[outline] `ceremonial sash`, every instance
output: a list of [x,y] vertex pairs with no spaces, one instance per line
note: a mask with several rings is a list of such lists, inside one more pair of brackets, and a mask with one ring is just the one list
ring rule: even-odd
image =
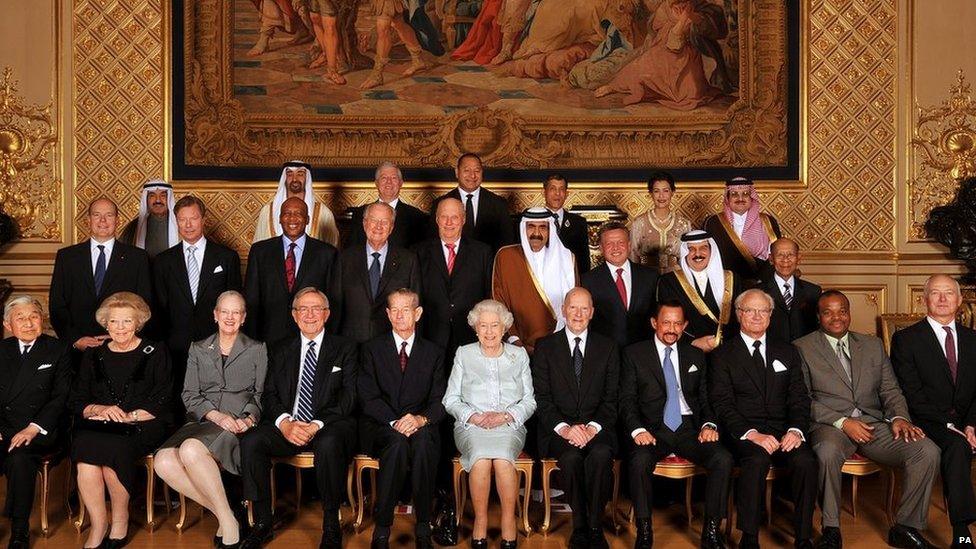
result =
[[[726,232],[740,254],[749,264],[751,269],[755,271],[757,267],[755,258],[736,232],[727,218],[724,214],[719,214],[718,217],[721,223],[722,227]],[[773,228],[768,215],[760,213],[759,216],[770,243],[775,242],[778,238]]]
[[733,275],[731,271],[723,271],[724,285],[720,308],[718,319],[704,301],[701,295],[692,286],[683,273],[676,272],[675,277],[679,282],[684,292],[700,314],[705,315],[717,324],[716,340],[716,344],[721,341],[722,327],[728,323],[730,318],[732,305],[733,279]]

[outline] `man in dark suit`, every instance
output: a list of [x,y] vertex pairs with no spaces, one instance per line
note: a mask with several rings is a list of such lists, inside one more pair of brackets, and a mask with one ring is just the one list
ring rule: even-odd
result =
[[[203,232],[207,206],[198,197],[188,194],[177,201],[174,207],[181,242],[156,256],[152,263],[153,268],[156,330],[164,336],[173,363],[174,389],[178,394],[182,392],[188,350],[191,343],[202,339],[216,332],[214,312],[218,296],[226,290],[241,290],[240,258],[236,252],[206,238]],[[182,400],[177,397],[176,402],[182,407]]]
[[770,244],[782,236],[780,225],[774,216],[761,210],[760,198],[751,179],[739,176],[726,181],[726,188],[723,205],[723,212],[707,217],[703,223],[702,228],[711,234],[715,240],[725,269],[734,272],[743,282],[746,287],[753,287],[761,280],[767,277],[771,269],[768,261]]
[[245,498],[252,502],[255,523],[250,533],[242,542],[243,549],[256,549],[272,536],[272,516],[270,482],[272,458],[292,456],[304,451],[313,451],[317,486],[323,504],[323,533],[320,549],[341,549],[342,537],[338,516],[339,505],[345,489],[346,472],[356,446],[356,421],[352,414],[355,406],[358,362],[356,345],[347,339],[324,333],[324,327],[329,315],[329,301],[324,293],[310,286],[297,291],[292,305],[293,317],[300,330],[299,334],[271,346],[269,350],[269,366],[264,388],[262,421],[258,426],[246,432],[241,441],[242,473]]
[[[456,349],[461,345],[477,341],[477,337],[467,322],[467,315],[476,303],[488,298],[491,292],[491,271],[493,258],[487,245],[462,235],[465,218],[464,207],[460,200],[448,197],[439,201],[434,216],[438,233],[437,237],[419,243],[414,249],[418,259],[422,284],[421,301],[424,311],[421,321],[421,330],[426,339],[444,348],[444,377],[449,378]],[[453,419],[448,415],[440,424],[441,438],[441,451],[437,476],[437,503],[441,513],[434,539],[441,545],[454,546],[458,540],[456,515],[452,484],[452,459],[457,454],[453,437]]]
[[258,340],[270,343],[295,335],[297,328],[290,310],[293,297],[299,289],[310,286],[325,292],[333,275],[338,253],[332,245],[307,235],[305,231],[309,220],[307,206],[302,199],[291,197],[281,205],[280,223],[284,233],[279,237],[274,237],[255,243],[250,248],[244,288],[244,293],[247,303],[247,319],[245,327],[248,334]]
[[100,345],[108,337],[105,330],[95,321],[95,312],[105,297],[120,291],[129,291],[137,294],[151,304],[151,278],[147,254],[144,250],[118,242],[115,237],[118,219],[118,208],[109,198],[98,198],[88,206],[88,221],[91,238],[81,243],[57,250],[49,296],[50,321],[59,338],[80,352]]
[[391,291],[400,288],[407,288],[419,293],[420,287],[420,272],[416,257],[412,251],[393,245],[389,241],[394,222],[394,209],[384,202],[377,202],[368,205],[364,213],[363,227],[368,241],[362,245],[354,245],[341,252],[331,286],[333,318],[330,330],[360,343],[364,342],[390,330],[389,320],[385,312],[386,296]]
[[466,217],[462,235],[488,244],[493,255],[500,247],[517,242],[515,227],[505,199],[482,187],[483,166],[480,157],[472,153],[466,153],[459,157],[455,173],[459,186],[435,200],[431,211],[435,211],[440,200],[449,197],[461,200],[465,207]]
[[609,547],[600,525],[609,492],[612,462],[617,446],[615,433],[619,367],[619,354],[616,344],[609,338],[588,329],[593,315],[593,300],[585,288],[577,287],[568,292],[563,303],[563,314],[566,320],[565,328],[538,340],[532,358],[533,385],[537,404],[539,450],[542,456],[558,459],[562,484],[573,512],[573,533],[569,541],[572,549]]
[[581,276],[581,285],[589,290],[593,297],[595,308],[593,330],[613,338],[620,349],[647,338],[650,318],[655,306],[658,274],[654,269],[629,261],[630,239],[629,229],[623,223],[612,221],[601,226],[598,235],[599,243],[605,262]]
[[800,279],[798,273],[800,258],[799,246],[793,239],[781,238],[771,244],[770,257],[774,271],[758,287],[774,298],[775,306],[772,315],[769,330],[770,336],[786,341],[793,341],[818,330],[817,305],[822,289],[819,285]]
[[706,231],[691,231],[681,236],[679,269],[666,274],[659,279],[656,298],[660,301],[675,299],[681,303],[688,321],[685,334],[692,339],[692,344],[708,353],[715,349],[726,334],[733,338],[738,333],[734,304],[736,298],[742,290],[740,278],[730,270],[723,269],[722,258],[714,239]]
[[759,548],[758,531],[763,508],[767,472],[771,465],[784,468],[791,481],[792,498],[795,505],[793,516],[795,547],[812,548],[812,516],[818,492],[818,462],[805,437],[810,425],[811,401],[803,376],[800,354],[791,344],[768,337],[767,331],[773,307],[772,297],[757,289],[750,289],[736,299],[735,305],[741,332],[729,335],[710,356],[708,390],[714,412],[740,465],[740,474],[736,491],[739,528],[743,533],[739,548]]
[[[428,215],[417,208],[404,202],[400,196],[400,191],[403,184],[402,174],[398,166],[391,162],[382,162],[377,169],[374,179],[378,195],[377,201],[389,204],[395,211],[394,227],[389,239],[391,243],[397,246],[408,248],[413,246],[428,236],[429,226]],[[363,226],[363,215],[366,205],[353,208],[349,234],[346,239],[344,247],[349,247],[355,244],[363,244],[367,241]]]
[[584,273],[588,271],[591,265],[590,256],[588,226],[586,220],[581,216],[563,209],[568,191],[568,182],[562,174],[553,174],[548,176],[543,186],[546,208],[550,210],[556,218],[557,233],[564,246],[572,252],[576,261],[577,272]]
[[[953,531],[952,547],[973,547],[969,526],[976,518],[976,502],[970,477],[971,465],[976,444],[976,332],[958,323],[956,317],[962,298],[958,282],[947,275],[934,275],[925,282],[924,291],[927,317],[919,322],[894,333],[891,342],[891,360],[913,420],[941,450],[941,468],[943,487]],[[897,547],[914,547],[919,545],[902,544]]]
[[416,292],[400,288],[388,294],[386,310],[393,332],[380,335],[363,345],[358,387],[363,416],[360,422],[361,446],[368,454],[378,457],[380,466],[377,481],[377,500],[375,504],[375,523],[371,547],[375,549],[389,548],[390,530],[398,497],[409,473],[416,519],[416,548],[433,549],[430,526],[434,481],[438,463],[440,435],[438,425],[446,414],[441,402],[446,388],[446,380],[443,370],[443,351],[433,343],[416,336],[416,324],[423,312]]
[[620,406],[621,424],[630,437],[629,474],[637,528],[635,549],[649,549],[654,543],[651,523],[652,473],[657,463],[672,453],[705,468],[707,472],[704,521],[700,546],[705,549],[725,548],[724,540],[720,531],[721,520],[726,514],[728,494],[733,462],[731,454],[721,445],[715,416],[710,406],[707,391],[707,372],[705,354],[682,336],[687,323],[680,301],[672,300],[660,303],[651,321],[654,332],[653,339],[633,344],[624,350],[621,377]]
[[36,475],[41,456],[57,448],[59,425],[69,389],[70,367],[69,348],[57,339],[43,334],[43,311],[40,302],[32,296],[19,296],[10,300],[4,307],[3,327],[12,335],[0,342],[0,467],[7,478],[6,513],[11,519],[9,549],[29,549],[29,519],[34,499]]

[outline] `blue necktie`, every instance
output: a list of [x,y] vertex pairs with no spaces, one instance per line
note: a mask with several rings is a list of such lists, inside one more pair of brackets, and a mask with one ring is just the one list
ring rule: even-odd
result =
[[377,295],[381,276],[380,261],[380,252],[372,252],[373,261],[368,272],[371,294],[371,298],[375,300]]
[[314,416],[313,405],[313,391],[317,359],[315,351],[315,341],[309,341],[308,348],[304,357],[304,361],[299,386],[298,402],[296,420],[306,422],[311,421]]
[[96,246],[99,250],[99,254],[96,261],[94,276],[94,283],[96,292],[96,295],[100,295],[106,272],[106,265],[105,246],[100,244]]
[[667,398],[664,409],[664,422],[667,427],[673,431],[677,431],[682,422],[682,416],[680,408],[679,393],[680,389],[671,359],[672,347],[666,347],[663,365],[663,369],[667,393]]

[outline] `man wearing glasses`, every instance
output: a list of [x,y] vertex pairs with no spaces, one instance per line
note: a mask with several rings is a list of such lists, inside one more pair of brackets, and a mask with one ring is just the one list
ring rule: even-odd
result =
[[816,458],[805,438],[810,422],[811,401],[803,378],[800,355],[792,345],[766,336],[774,304],[772,297],[757,288],[741,293],[734,304],[741,332],[727,337],[711,355],[709,394],[714,412],[720,423],[720,430],[729,436],[728,444],[740,466],[737,490],[738,527],[743,533],[740,548],[759,548],[758,531],[764,505],[766,478],[770,466],[782,468],[789,478],[795,510],[793,515],[795,546],[799,548],[812,547],[812,518],[818,487],[818,467]]
[[268,348],[268,372],[264,387],[262,422],[244,435],[241,441],[242,475],[245,499],[252,501],[255,523],[248,537],[243,540],[242,548],[256,549],[272,538],[272,507],[270,479],[272,458],[291,456],[308,451],[314,454],[315,476],[323,507],[323,535],[319,548],[340,549],[342,538],[338,513],[347,468],[356,447],[356,421],[352,416],[356,395],[357,358],[356,345],[347,339],[324,333],[324,326],[329,317],[329,301],[324,293],[313,287],[305,287],[297,292],[292,304],[292,317],[301,332]]

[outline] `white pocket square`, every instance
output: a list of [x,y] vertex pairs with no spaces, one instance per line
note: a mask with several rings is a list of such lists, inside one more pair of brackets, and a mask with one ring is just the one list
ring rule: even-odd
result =
[[698,372],[698,369],[696,365],[692,365],[688,370],[688,373]]
[[223,270],[222,266],[219,265],[214,269],[213,274],[217,274],[218,273],[223,272]]
[[38,370],[42,370],[47,369],[52,367],[52,364],[48,363],[49,364],[42,364],[36,369]]
[[779,359],[773,361],[773,370],[778,373],[780,372],[784,372],[788,369],[787,368]]
[[337,366],[334,366],[331,371],[333,373],[338,372],[342,370],[342,368]]

